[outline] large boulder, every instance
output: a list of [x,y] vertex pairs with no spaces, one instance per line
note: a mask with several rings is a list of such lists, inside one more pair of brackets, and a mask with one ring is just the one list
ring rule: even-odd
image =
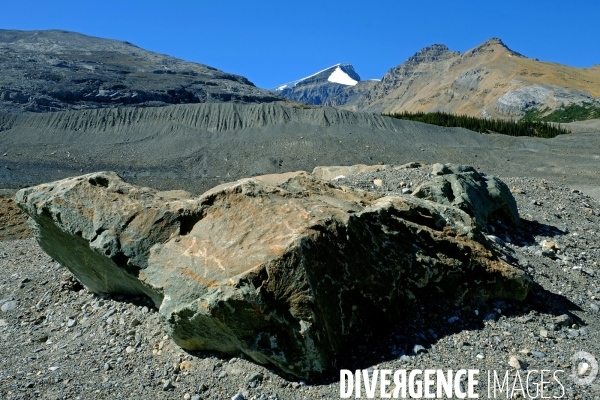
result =
[[184,192],[160,192],[127,184],[114,173],[104,172],[67,179],[22,190],[17,194],[17,203],[31,216],[41,248],[66,267],[89,289],[100,292],[150,295],[158,308],[162,326],[179,346],[189,350],[212,350],[233,354],[241,351],[260,363],[270,363],[297,377],[311,378],[334,366],[336,356],[359,336],[383,322],[390,321],[423,299],[446,299],[460,301],[466,298],[523,300],[532,286],[527,274],[501,260],[490,251],[469,216],[459,209],[408,196],[394,197],[341,188],[302,172],[261,176],[221,185],[195,198]]
[[433,164],[432,169],[433,179],[425,182],[415,189],[412,196],[459,208],[469,214],[479,228],[485,230],[488,223],[492,218],[501,220],[509,225],[517,226],[521,224],[516,202],[507,185],[498,178],[477,172],[473,167],[464,165],[440,164]]

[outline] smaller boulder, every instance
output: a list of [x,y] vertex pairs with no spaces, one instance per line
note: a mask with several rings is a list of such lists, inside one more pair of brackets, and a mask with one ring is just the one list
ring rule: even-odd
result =
[[448,174],[452,173],[452,172],[445,164],[437,163],[432,165],[432,174],[436,176]]
[[524,368],[524,364],[522,360],[517,356],[515,355],[511,355],[509,359],[508,364],[513,368],[517,370],[520,370]]
[[496,177],[477,172],[472,166],[435,164],[432,168],[432,173],[436,176],[431,180],[425,182],[415,189],[413,196],[446,205],[457,207],[471,216],[479,228],[483,230],[491,219],[498,219],[510,225],[520,226],[520,219],[515,199],[506,184]]

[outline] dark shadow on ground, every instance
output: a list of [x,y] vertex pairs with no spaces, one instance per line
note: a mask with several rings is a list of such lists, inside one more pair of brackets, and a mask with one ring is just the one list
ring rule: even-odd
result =
[[[532,291],[522,303],[515,303],[499,300],[484,302],[472,301],[457,305],[450,301],[430,300],[411,309],[405,309],[393,324],[383,323],[379,326],[374,326],[371,334],[362,335],[360,341],[349,344],[346,350],[340,354],[334,369],[324,374],[318,379],[310,381],[309,384],[324,385],[339,382],[339,369],[347,369],[353,371],[359,369],[367,369],[377,364],[398,359],[404,355],[415,356],[415,346],[423,346],[422,351],[437,352],[433,348],[442,338],[468,330],[475,331],[483,329],[487,320],[493,320],[500,324],[510,317],[517,317],[521,322],[525,323],[536,315],[548,315],[553,316],[568,315],[572,322],[581,326],[582,322],[573,312],[582,309],[564,296],[552,293],[535,282]],[[508,238],[516,246],[530,246],[535,244],[535,235],[541,235],[550,237],[563,235],[567,233],[554,226],[542,224],[536,221],[523,220],[519,228],[511,228],[498,223],[494,224],[494,234],[501,238]],[[251,359],[243,354],[229,355],[206,351],[190,351],[180,350],[194,357],[205,358],[210,357],[215,358],[215,365],[209,374],[225,367],[232,357]],[[154,307],[149,299],[137,296],[133,297],[115,295],[110,298],[119,301],[129,302],[139,306]],[[518,266],[518,260],[514,256],[514,251],[505,246],[494,246],[505,258],[509,263]],[[292,382],[299,382],[299,378],[287,374],[269,365],[262,365],[273,374]],[[474,352],[476,348],[473,343],[457,343],[463,352]],[[508,352],[501,341],[491,341],[489,345]],[[250,389],[259,383],[248,382]],[[79,290],[78,286],[70,290]]]
[[535,236],[556,237],[566,235],[569,231],[562,230],[555,226],[543,224],[535,220],[531,220],[521,219],[521,225],[518,227],[510,227],[496,221],[488,225],[488,233],[499,238],[504,242],[508,242],[520,247],[525,246],[530,246],[535,244]]
[[[433,302],[421,305],[421,309],[406,313],[392,326],[375,329],[376,334],[365,338],[364,343],[357,343],[338,359],[338,370],[334,371],[320,383],[332,383],[339,380],[339,369],[347,369],[352,370],[369,368],[376,364],[397,359],[404,355],[414,356],[415,345],[423,346],[424,351],[431,351],[432,347],[442,338],[468,330],[472,331],[484,329],[485,320],[492,320],[501,325],[508,317],[518,317],[520,322],[525,323],[536,315],[543,314],[553,316],[568,315],[573,322],[581,326],[582,322],[572,311],[581,311],[581,308],[563,296],[545,290],[539,284],[535,284],[532,290],[523,303],[513,303],[500,300],[485,302],[471,302],[458,306],[450,302]],[[458,342],[457,346],[470,353],[476,350],[473,343],[462,345]],[[501,341],[497,342],[491,341],[490,345],[508,352]],[[475,310],[479,311],[477,316]]]
[[[412,310],[407,310],[395,323],[374,327],[372,335],[363,335],[363,340],[351,344],[338,358],[336,368],[322,375],[320,379],[309,381],[309,385],[326,385],[339,382],[339,369],[347,369],[353,371],[360,369],[366,369],[383,362],[395,360],[405,355],[413,357],[415,346],[423,346],[423,351],[436,352],[432,347],[442,338],[468,330],[474,331],[483,329],[486,320],[494,320],[500,325],[510,317],[515,317],[524,324],[538,315],[548,315],[553,316],[568,315],[572,322],[582,326],[582,322],[572,311],[581,311],[580,307],[576,305],[563,296],[545,290],[539,284],[535,284],[532,290],[523,303],[514,303],[498,300],[483,303],[474,301],[458,306],[449,301],[441,302],[432,301]],[[195,357],[216,357],[223,365],[216,363],[215,370],[225,367],[231,356],[210,352],[186,352]],[[299,382],[299,378],[288,375],[268,365],[264,365],[271,373],[291,382]],[[470,353],[477,350],[475,343],[456,343],[462,351]],[[492,340],[490,344],[501,351],[509,352],[502,341]],[[236,357],[249,358],[239,353]],[[558,330],[567,328],[558,326]],[[254,388],[248,383],[248,388]],[[477,316],[475,310],[479,311]]]
[[[478,302],[472,301],[458,306],[449,301],[431,301],[413,309],[408,309],[392,324],[384,324],[374,327],[372,334],[362,336],[362,340],[349,345],[337,360],[337,365],[335,369],[323,374],[321,378],[309,382],[310,385],[324,385],[339,382],[339,369],[347,369],[353,371],[359,369],[367,369],[377,364],[399,358],[404,355],[414,356],[415,345],[423,346],[424,351],[436,352],[431,348],[442,338],[468,330],[473,331],[484,329],[485,320],[493,320],[500,324],[509,317],[517,317],[524,323],[538,315],[546,315],[557,316],[567,314],[573,322],[581,326],[582,322],[572,311],[581,311],[580,307],[576,305],[563,296],[545,290],[539,284],[535,284],[527,298],[521,303],[515,303],[498,300],[486,302]],[[209,374],[225,367],[232,357],[251,359],[243,354],[230,355],[207,351],[190,351],[180,350],[196,358],[215,358],[215,365],[212,371],[205,371]],[[138,296],[118,296],[109,296],[115,300],[131,303],[137,306],[152,308],[150,299]],[[299,382],[299,378],[287,374],[269,365],[262,365],[272,373],[291,382]],[[456,344],[464,351],[471,352],[476,350],[473,343]],[[502,342],[493,342],[489,344],[507,352]],[[247,382],[249,389],[260,383]],[[101,294],[99,300],[110,297]]]

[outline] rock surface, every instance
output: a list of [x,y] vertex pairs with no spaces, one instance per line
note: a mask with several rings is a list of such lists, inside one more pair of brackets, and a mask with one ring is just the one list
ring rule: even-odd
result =
[[332,367],[337,355],[353,341],[378,325],[405,313],[408,307],[423,299],[440,297],[453,300],[488,299],[523,300],[532,286],[529,275],[495,257],[467,214],[455,208],[407,196],[385,196],[337,187],[303,172],[250,178],[216,187],[196,199],[184,192],[160,192],[127,184],[114,173],[96,173],[20,190],[16,201],[32,217],[40,246],[93,291],[150,296],[159,310],[161,324],[178,345],[189,350],[212,350],[232,354],[241,351],[260,363],[271,363],[292,375],[311,378]]
[[508,187],[499,178],[478,173],[473,167],[461,165],[453,165],[433,164],[432,173],[437,176],[430,181],[424,183],[415,189],[413,195],[417,197],[456,207],[471,215],[479,228],[484,229],[491,218],[495,217],[512,225],[520,225],[520,220],[516,202]]

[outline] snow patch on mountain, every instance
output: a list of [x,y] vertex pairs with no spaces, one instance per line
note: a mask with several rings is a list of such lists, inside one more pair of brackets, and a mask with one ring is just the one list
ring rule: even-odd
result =
[[[280,92],[289,89],[293,89],[299,84],[316,77],[319,75],[323,75],[322,77],[323,81],[328,81],[333,83],[337,83],[349,86],[354,86],[360,81],[360,77],[355,72],[351,64],[345,63],[340,63],[324,69],[303,78],[278,86],[272,90],[276,92]],[[325,74],[330,71],[328,75]]]
[[329,83],[330,82],[342,84],[350,86],[354,86],[359,82],[348,75],[348,74],[341,69],[339,65],[336,68],[333,72],[328,78]]

